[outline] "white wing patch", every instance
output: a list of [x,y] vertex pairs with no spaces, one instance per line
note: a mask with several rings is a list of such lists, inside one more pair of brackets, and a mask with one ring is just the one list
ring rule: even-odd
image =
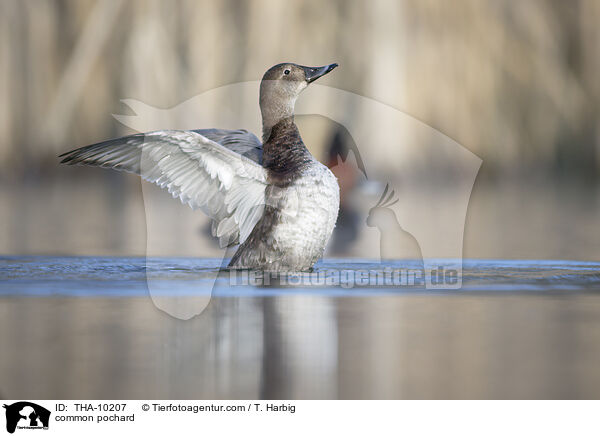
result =
[[78,164],[107,167],[139,174],[142,178],[168,190],[171,194],[194,209],[200,209],[213,220],[212,231],[214,236],[218,237],[221,247],[244,242],[264,212],[265,190],[267,183],[267,176],[264,168],[255,162],[193,131],[166,130],[134,135],[84,147],[65,154],[63,162],[70,164]]

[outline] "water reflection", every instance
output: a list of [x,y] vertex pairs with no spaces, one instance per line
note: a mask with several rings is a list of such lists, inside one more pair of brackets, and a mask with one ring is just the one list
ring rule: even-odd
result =
[[314,295],[214,298],[204,314],[188,321],[174,319],[155,308],[149,298],[4,297],[0,300],[1,392],[7,398],[187,398],[191,399],[314,398],[597,398],[600,387],[600,296],[594,293],[525,295],[520,293],[479,295],[457,293],[449,295],[401,295],[333,298]]

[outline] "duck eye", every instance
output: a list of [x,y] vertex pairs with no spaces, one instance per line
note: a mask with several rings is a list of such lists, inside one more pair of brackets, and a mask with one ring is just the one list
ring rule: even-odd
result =
[[290,71],[289,69],[286,69],[284,72],[285,75],[289,75]]

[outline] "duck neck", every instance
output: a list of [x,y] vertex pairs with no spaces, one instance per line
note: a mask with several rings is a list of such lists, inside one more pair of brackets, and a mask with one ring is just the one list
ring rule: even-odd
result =
[[295,99],[283,99],[276,102],[265,102],[261,97],[260,105],[262,117],[262,129],[263,143],[266,143],[270,138],[273,127],[279,124],[283,121],[291,119],[293,125]]
[[312,157],[303,142],[292,114],[292,116],[282,119],[270,128],[268,137],[263,143],[263,166],[268,169],[272,183],[284,185],[294,180],[297,175],[301,173],[302,169],[311,162]]

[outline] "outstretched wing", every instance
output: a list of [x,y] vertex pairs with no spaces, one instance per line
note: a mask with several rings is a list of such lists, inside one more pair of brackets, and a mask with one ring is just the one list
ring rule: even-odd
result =
[[61,155],[63,163],[106,167],[138,174],[144,179],[167,189],[172,195],[193,208],[202,210],[213,220],[212,233],[218,237],[222,247],[243,242],[248,236],[263,213],[267,178],[264,168],[254,161],[237,153],[194,131],[166,130],[128,136],[80,148]]
[[217,143],[237,153],[247,157],[259,164],[262,165],[262,157],[263,149],[261,141],[252,133],[244,129],[237,130],[215,129],[201,129],[192,131],[200,134]]

